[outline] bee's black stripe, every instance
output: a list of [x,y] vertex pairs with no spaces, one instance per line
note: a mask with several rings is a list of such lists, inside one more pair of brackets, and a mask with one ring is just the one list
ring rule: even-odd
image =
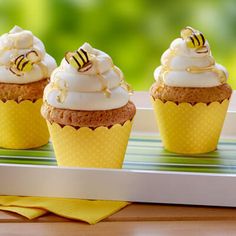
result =
[[205,39],[202,33],[200,33],[201,39],[202,37],[203,45],[205,44]]
[[84,63],[86,63],[84,59],[81,55],[79,51],[76,51],[78,55],[83,62]]
[[81,66],[77,59],[76,60],[75,56],[72,56],[72,57],[75,61],[77,64],[80,69],[81,67]]
[[20,68],[19,68],[21,63],[24,58],[24,56],[20,57],[22,58],[17,62],[17,69],[20,70]]
[[198,44],[198,46],[200,46],[200,42],[196,35],[197,34],[193,34],[194,38],[197,40]]
[[23,59],[24,57],[24,55],[21,55],[16,58],[14,63],[17,64],[19,59]]
[[86,51],[85,51],[81,48],[80,50],[82,51],[86,58],[87,62],[89,61],[88,56]]
[[65,56],[64,56],[67,63],[69,64],[69,61],[67,57],[68,57],[68,53],[70,52],[65,53]]
[[8,69],[14,74],[18,76],[19,76],[21,75],[17,73],[11,68]]
[[194,46],[195,46],[195,43],[193,38],[191,37],[193,36],[188,37],[190,38]]
[[29,60],[25,61],[22,65],[21,71],[23,71],[24,67],[29,63]]

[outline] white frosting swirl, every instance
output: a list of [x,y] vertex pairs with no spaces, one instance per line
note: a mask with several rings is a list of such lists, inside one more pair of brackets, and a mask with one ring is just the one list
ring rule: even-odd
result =
[[[45,52],[45,48],[42,42],[29,31],[28,30],[24,30],[17,26],[15,26],[11,31],[0,36],[0,83],[11,83],[22,84],[34,82],[46,78],[50,77],[51,72],[57,67],[56,63],[54,59],[49,55]],[[39,60],[32,65],[32,70],[25,72],[21,72],[21,75],[17,75],[11,71],[13,65],[16,58],[21,55],[24,55],[33,50],[38,53]]]
[[215,63],[215,61],[211,54],[209,43],[206,41],[203,47],[201,48],[202,52],[200,54],[197,48],[189,48],[185,40],[181,38],[177,38],[171,43],[170,48],[166,50],[163,54],[161,58],[161,66],[157,67],[154,73],[155,80],[159,83],[163,83],[169,86],[180,87],[211,87],[218,86],[226,82],[228,77],[228,72],[222,65]]
[[[45,89],[44,94],[44,101],[45,101],[52,106],[58,108],[76,110],[106,110],[119,108],[127,104],[129,100],[129,94],[126,88],[121,85],[123,80],[123,74],[119,68],[113,65],[111,57],[102,51],[93,48],[86,42],[81,48],[90,55],[91,68],[86,71],[79,71],[68,63],[64,58],[59,67],[52,72],[50,82]],[[103,90],[105,85],[110,92],[110,96],[105,96]]]

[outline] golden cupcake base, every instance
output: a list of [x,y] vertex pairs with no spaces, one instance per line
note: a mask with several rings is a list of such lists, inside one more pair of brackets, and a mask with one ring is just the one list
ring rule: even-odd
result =
[[38,99],[37,101],[33,102],[26,100],[19,103],[15,102],[14,100],[10,100],[6,102],[0,101],[0,112],[1,116],[0,129],[0,147],[14,149],[26,149],[38,147],[48,143],[49,138],[49,134],[46,123],[42,116],[41,117],[40,111],[42,104],[42,99]]
[[228,98],[221,103],[217,102],[213,102],[209,104],[199,103],[192,105],[188,103],[181,103],[177,104],[173,102],[163,102],[159,99],[155,99],[151,98],[153,105],[156,117],[157,122],[160,132],[165,149],[166,149],[172,152],[186,154],[197,154],[210,152],[216,149],[217,145],[223,125],[229,102]]
[[77,129],[71,126],[63,126],[63,127],[56,123],[50,123],[48,120],[47,122],[53,145],[58,165],[61,166],[72,166],[92,168],[122,168],[124,158],[132,125],[132,121],[128,120],[123,125],[117,124],[109,128],[105,127],[99,127],[95,129],[84,127]]

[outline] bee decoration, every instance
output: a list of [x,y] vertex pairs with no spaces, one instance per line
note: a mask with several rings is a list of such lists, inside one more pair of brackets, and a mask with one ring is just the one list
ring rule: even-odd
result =
[[9,70],[14,74],[18,76],[22,76],[25,72],[30,72],[34,64],[40,61],[40,58],[38,54],[35,50],[32,50],[26,53],[27,54],[22,54],[15,58],[11,63]]
[[69,64],[78,70],[78,71],[83,72],[89,70],[92,66],[92,64],[89,59],[90,56],[89,55],[86,51],[81,48],[73,52],[67,52],[65,55],[65,59],[67,62]]
[[196,52],[199,53],[207,53],[208,51],[207,47],[205,46],[205,42],[206,42],[205,38],[201,32],[196,30],[191,27],[188,26],[182,30],[181,33],[181,37],[185,40],[188,47],[191,48],[196,49]]
[[[69,64],[75,68],[80,72],[83,72],[88,71],[94,65],[96,69],[96,62],[92,62],[94,63],[92,65],[91,59],[92,55],[89,55],[86,51],[81,48],[73,52],[67,52],[65,55],[65,59],[67,62]],[[108,87],[107,82],[103,76],[100,72],[97,72],[97,79],[98,77],[100,84],[101,82],[101,91],[103,92],[104,96],[108,98],[111,96],[111,92],[109,88]],[[121,83],[120,83],[122,87],[123,87],[130,93],[132,93],[132,89],[130,85],[128,84],[122,79]]]

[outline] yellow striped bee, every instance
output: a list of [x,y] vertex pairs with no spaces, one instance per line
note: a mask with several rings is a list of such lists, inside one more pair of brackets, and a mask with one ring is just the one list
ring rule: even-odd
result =
[[86,71],[90,69],[92,65],[89,59],[89,55],[86,51],[81,48],[73,52],[67,52],[65,55],[65,59],[67,62],[69,64],[75,68],[79,71]]
[[18,76],[20,76],[24,74],[24,72],[29,72],[32,68],[33,64],[39,61],[40,59],[38,53],[34,50],[32,50],[28,52],[28,53],[20,55],[13,60],[9,69],[10,71]]
[[185,40],[188,47],[191,48],[195,48],[197,49],[205,46],[205,39],[202,33],[196,30],[191,27],[187,26],[189,27],[184,28],[181,32],[181,37]]

